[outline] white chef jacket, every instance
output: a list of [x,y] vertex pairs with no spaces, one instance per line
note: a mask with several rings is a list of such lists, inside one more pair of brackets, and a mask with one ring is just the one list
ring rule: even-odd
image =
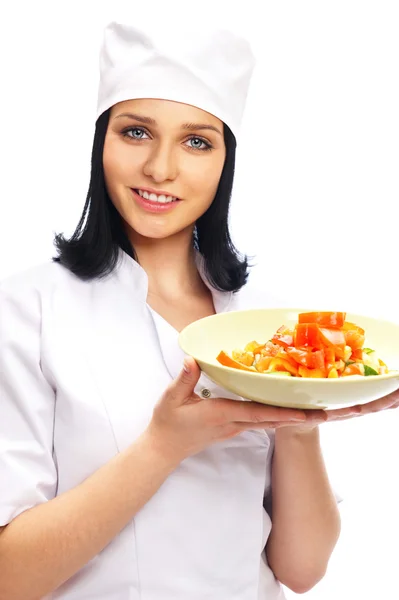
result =
[[[0,284],[0,478],[2,492],[0,498],[0,525],[6,525],[20,513],[75,487],[135,440],[149,424],[154,406],[167,386],[181,369],[183,354],[177,343],[177,331],[147,306],[148,279],[145,271],[121,249],[117,268],[107,278],[84,282],[57,263],[49,262],[9,277]],[[285,593],[266,562],[264,548],[271,529],[271,521],[263,506],[264,496],[270,492],[271,462],[274,442],[272,432],[252,430],[211,446],[194,456],[185,459],[147,503],[105,549],[48,598],[72,600],[282,600]],[[198,271],[212,292],[216,312],[249,308],[248,299],[243,307],[239,294],[217,292],[206,280],[201,257],[197,254]],[[202,374],[195,392],[209,390],[213,396],[239,398],[217,386]],[[262,307],[273,306],[276,302],[270,297],[262,297]]]

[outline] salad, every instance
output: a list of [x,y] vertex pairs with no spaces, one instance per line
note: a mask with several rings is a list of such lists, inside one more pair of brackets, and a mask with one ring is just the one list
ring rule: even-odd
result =
[[268,374],[272,373],[287,376],[311,378],[338,378],[355,375],[366,376],[377,376],[388,372],[387,366],[378,356],[374,349],[365,347],[365,332],[361,327],[346,321],[346,312],[310,312],[298,314],[298,323],[292,328],[281,326],[271,339],[263,344],[253,341],[248,343],[244,349],[233,350],[231,356],[222,350],[217,357],[218,362],[225,366],[243,370]]

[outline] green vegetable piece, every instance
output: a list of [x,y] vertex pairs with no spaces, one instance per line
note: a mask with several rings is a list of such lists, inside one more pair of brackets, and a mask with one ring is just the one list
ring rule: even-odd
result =
[[379,374],[376,370],[371,367],[367,365],[364,365],[365,376],[375,376]]
[[375,351],[369,348],[363,348],[363,352],[368,353],[366,354],[370,354],[374,352]]

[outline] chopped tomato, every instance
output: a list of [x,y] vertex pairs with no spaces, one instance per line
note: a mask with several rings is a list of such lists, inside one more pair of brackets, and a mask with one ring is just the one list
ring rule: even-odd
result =
[[353,351],[357,350],[362,349],[365,341],[365,336],[357,331],[353,330],[349,330],[344,332],[345,340],[347,345],[351,347]]
[[294,348],[290,347],[292,348],[287,348],[286,353],[291,357],[299,364],[305,366],[311,366],[310,363],[311,357],[310,359],[311,354],[311,350],[305,349]]
[[364,366],[363,364],[359,362],[355,362],[355,363],[347,365],[343,372],[341,376],[359,375],[363,375],[364,377]]
[[261,352],[262,355],[269,356],[276,356],[279,351],[280,351],[281,347],[281,346],[275,344],[269,341],[265,344],[265,348]]
[[351,359],[355,360],[356,359],[362,360],[363,356],[363,351],[362,347],[358,349],[352,351],[351,358]]
[[302,347],[303,346],[317,349],[321,349],[320,330],[317,324],[304,324],[297,324],[295,329],[294,340],[294,344],[296,348]]
[[320,338],[323,344],[324,344],[328,347],[333,347],[336,357],[340,358],[344,358],[345,347],[346,346],[344,333],[340,330],[320,328]]
[[282,334],[275,334],[272,339],[272,343],[278,344],[284,347],[292,346],[293,344],[293,337],[292,335]]
[[333,347],[328,347],[324,349],[325,360],[325,364],[327,371],[331,370],[332,368],[336,368],[336,361],[335,352]]
[[300,323],[315,323],[323,327],[330,328],[341,328],[345,321],[346,313],[342,312],[311,312],[307,313],[303,313],[299,314],[298,321]]
[[321,351],[316,351],[312,352],[312,363],[311,368],[320,369],[325,369],[325,355],[324,350],[319,350]]
[[312,351],[308,349],[304,348],[305,349],[297,348],[290,347],[286,349],[288,356],[292,358],[295,362],[303,366],[310,368],[324,368],[325,364],[325,359],[323,350]]
[[255,368],[246,366],[234,360],[223,351],[221,351],[217,357],[218,362],[219,362],[224,366],[235,368],[241,370],[249,371],[253,372]]

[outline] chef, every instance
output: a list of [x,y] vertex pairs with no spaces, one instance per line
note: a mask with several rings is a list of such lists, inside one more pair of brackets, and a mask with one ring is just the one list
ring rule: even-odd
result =
[[[259,405],[228,393],[201,374],[197,364],[178,349],[178,333],[188,324],[207,315],[256,306],[274,306],[276,301],[266,288],[258,300],[245,295],[249,263],[235,248],[229,235],[228,212],[234,172],[235,148],[254,61],[248,42],[231,32],[166,31],[162,34],[145,33],[130,24],[112,22],[106,27],[100,57],[100,82],[89,191],[81,219],[72,237],[56,236],[57,255],[53,260],[7,278],[0,285],[0,526],[0,600],[275,600],[284,598],[282,583],[298,593],[310,589],[323,577],[341,529],[336,496],[331,488],[320,449],[319,425],[328,418],[324,411],[304,411]],[[337,419],[359,414],[360,408],[337,412]],[[398,398],[390,397],[379,408],[394,405]]]

